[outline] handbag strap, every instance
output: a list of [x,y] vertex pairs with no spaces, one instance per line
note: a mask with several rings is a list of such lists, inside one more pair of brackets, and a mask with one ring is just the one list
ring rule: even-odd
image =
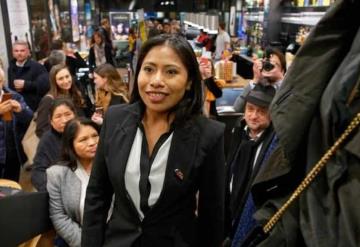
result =
[[295,190],[287,201],[283,205],[270,219],[263,227],[263,231],[266,233],[269,233],[280,219],[285,212],[294,201],[299,198],[301,194],[311,183],[319,173],[325,166],[329,160],[335,153],[347,138],[352,132],[360,123],[360,112],[356,115],[343,133],[326,153],[322,157],[311,170]]

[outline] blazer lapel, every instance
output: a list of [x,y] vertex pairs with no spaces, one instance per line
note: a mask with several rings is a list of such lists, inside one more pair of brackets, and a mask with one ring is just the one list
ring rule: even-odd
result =
[[[119,190],[121,198],[126,198],[128,202],[128,205],[133,213],[133,217],[139,218],[138,213],[130,197],[127,192],[125,184],[125,173],[127,162],[132,146],[138,126],[138,122],[140,117],[140,110],[134,107],[134,111],[130,111],[124,114],[124,119],[121,123],[117,124],[114,130],[111,134],[111,140],[109,143],[109,149],[108,156],[112,157],[111,160],[107,159],[107,163],[109,164],[110,176],[113,184],[113,188]],[[109,132],[112,130],[108,130]]]
[[176,203],[176,198],[182,193],[186,193],[185,185],[189,183],[190,175],[194,168],[199,138],[199,132],[195,126],[182,127],[179,127],[175,129],[169,153],[164,181],[163,189],[157,202],[149,212],[146,218],[157,213],[161,214],[162,210],[162,205]]

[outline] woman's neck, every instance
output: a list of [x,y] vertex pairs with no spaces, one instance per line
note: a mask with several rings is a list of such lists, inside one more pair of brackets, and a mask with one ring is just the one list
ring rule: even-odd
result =
[[174,118],[174,113],[169,116],[168,112],[167,114],[160,114],[147,111],[146,111],[144,115],[144,117],[142,121],[144,128],[147,142],[148,146],[149,155],[151,155],[155,145],[161,135],[169,131],[170,129],[171,124]]
[[157,125],[166,123],[169,127],[172,122],[173,122],[174,118],[174,114],[164,113],[158,113],[150,112],[146,110],[143,119],[143,123],[149,126]]
[[79,159],[80,164],[82,165],[84,169],[87,173],[88,174],[90,174],[92,167],[92,159]]
[[70,91],[68,90],[59,90],[59,94],[61,95],[65,95],[66,96],[70,94]]

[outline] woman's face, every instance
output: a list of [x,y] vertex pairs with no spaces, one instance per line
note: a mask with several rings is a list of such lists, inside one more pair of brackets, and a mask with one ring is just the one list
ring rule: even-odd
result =
[[92,159],[95,157],[97,146],[99,138],[98,133],[92,126],[84,125],[80,125],[78,132],[73,142],[73,144],[74,150],[79,159],[83,159],[87,160]]
[[102,37],[98,34],[95,33],[94,36],[94,40],[97,45],[101,45],[102,41]]
[[175,51],[171,47],[164,45],[158,46],[151,49],[145,57],[141,66],[138,78],[138,87],[140,96],[146,106],[146,110],[148,113],[167,114],[184,96],[186,89],[189,89],[191,84],[188,80],[188,76],[187,69]]
[[55,77],[56,83],[59,88],[60,89],[64,91],[68,91],[71,89],[72,83],[72,77],[68,69],[64,68],[65,69],[62,69],[57,73]]
[[107,82],[107,78],[105,77],[103,77],[96,73],[94,73],[94,82],[97,88],[106,89],[105,87]]
[[75,118],[75,114],[68,106],[64,105],[59,105],[54,111],[52,116],[51,117],[51,122],[50,120],[51,125],[57,132],[62,133],[63,133],[66,123],[72,119]]

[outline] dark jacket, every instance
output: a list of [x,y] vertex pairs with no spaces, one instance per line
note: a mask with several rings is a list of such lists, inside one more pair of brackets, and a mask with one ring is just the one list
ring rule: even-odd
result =
[[55,163],[60,159],[61,155],[62,137],[60,133],[59,133],[52,128],[44,133],[40,140],[34,159],[31,180],[34,187],[39,191],[46,191],[46,185],[47,181],[46,176],[46,169]]
[[126,102],[122,96],[120,95],[116,95],[112,94],[111,97],[111,99],[109,105],[110,106],[118,104],[122,104],[126,103]]
[[10,89],[15,90],[14,83],[14,79],[21,79],[25,80],[24,88],[22,92],[20,92],[28,106],[35,112],[41,99],[46,93],[49,89],[49,81],[48,74],[44,66],[30,59],[28,59],[25,63],[23,67],[17,71],[16,60],[12,60],[9,65],[8,72],[8,80]]
[[[257,175],[265,155],[272,140],[275,136],[272,125],[269,126],[256,141],[251,141],[249,138],[248,133],[244,130],[246,123],[244,119],[239,119],[232,131],[230,147],[227,159],[226,193],[226,231],[227,234],[231,239],[237,227],[238,221],[241,215],[245,201],[252,186],[252,184]],[[255,165],[254,160],[259,144],[261,146]],[[230,189],[231,177],[232,179],[232,192],[230,193],[229,187]]]
[[[255,182],[254,190],[258,190],[257,204],[260,208],[255,215],[259,222],[265,223],[278,208],[280,208],[303,178],[305,172],[309,171],[339,136],[356,112],[360,112],[359,93],[353,88],[359,87],[360,65],[360,35],[359,31],[360,21],[357,17],[360,9],[360,1],[338,0],[316,26],[298,52],[279,91],[276,95],[271,110],[273,124],[281,145],[273,154],[264,170],[260,171],[261,175]],[[356,229],[360,229],[360,214],[357,206],[360,198],[360,187],[358,182],[360,171],[360,133],[358,128],[345,144],[327,164],[312,184],[286,212],[265,241],[260,246],[359,246],[359,234]],[[308,65],[312,64],[318,64],[322,67]]]
[[[130,197],[125,188],[124,174],[127,161],[137,129],[142,117],[139,103],[128,105],[115,105],[108,110],[102,129],[99,145],[87,191],[82,232],[82,246],[115,246],[130,247],[137,241],[137,246],[220,246],[223,235],[224,191],[224,181],[225,165],[223,145],[223,137],[224,125],[200,116],[186,127],[175,127],[168,159],[163,189],[160,198],[141,221]],[[106,219],[113,193],[115,193],[114,209],[110,221],[106,224]],[[174,174],[177,169],[183,172],[182,180]],[[196,217],[196,192],[199,191],[197,213]]]
[[[89,55],[88,60],[90,71],[92,72],[96,66],[96,61],[94,49],[94,46],[92,46],[89,51]],[[106,63],[108,63],[114,65],[112,54],[112,46],[109,44],[105,42],[105,51]]]
[[[17,164],[22,164],[26,162],[26,156],[23,150],[22,144],[21,142],[31,120],[33,115],[33,112],[24,100],[24,98],[18,93],[6,87],[3,87],[4,93],[12,93],[12,99],[17,101],[21,104],[22,111],[18,113],[13,112],[13,120],[8,123],[4,122],[0,116],[1,125],[5,126],[5,133],[3,134],[11,133],[14,135],[15,147],[17,154],[18,160]],[[12,130],[11,132],[7,132],[7,128],[11,128]],[[6,152],[6,145],[5,147],[4,146]]]

